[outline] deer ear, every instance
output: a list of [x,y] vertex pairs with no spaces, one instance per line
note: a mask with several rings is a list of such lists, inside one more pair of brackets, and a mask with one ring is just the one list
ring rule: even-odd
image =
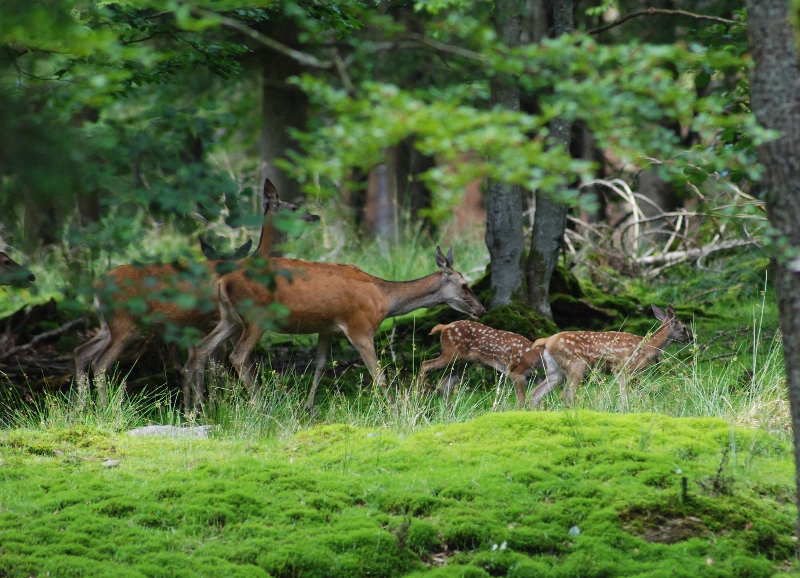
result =
[[218,260],[219,256],[215,249],[204,240],[202,236],[199,236],[199,241],[202,253],[207,259],[212,260]]
[[249,252],[252,245],[252,240],[248,240],[248,241],[236,250],[233,254],[231,258],[233,260],[238,260],[243,258],[247,256]]
[[676,317],[676,313],[672,305],[673,304],[669,304],[667,310],[667,314],[668,318],[673,319],[677,318]]
[[664,310],[654,304],[650,305],[655,316],[659,321],[663,323],[667,321],[668,319],[667,315]]
[[267,177],[264,182],[263,191],[265,213],[271,209],[277,209],[279,201],[278,191]]
[[444,269],[449,268],[448,260],[442,252],[438,245],[436,248],[436,263],[440,269]]
[[446,257],[448,267],[452,267],[454,260],[453,248],[451,245],[450,247]]

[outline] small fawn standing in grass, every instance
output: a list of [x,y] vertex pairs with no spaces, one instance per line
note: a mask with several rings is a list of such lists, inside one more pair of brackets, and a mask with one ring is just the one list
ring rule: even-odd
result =
[[[418,378],[418,386],[422,386],[427,372],[444,368],[456,361],[476,362],[493,368],[510,377],[513,381],[519,409],[523,409],[525,405],[526,385],[530,375],[540,358],[542,348],[537,352],[532,341],[512,332],[497,330],[473,321],[457,321],[447,325],[437,325],[431,330],[430,335],[441,332],[442,353],[439,357],[422,363]],[[444,398],[448,397],[452,383],[449,379],[443,389]],[[493,407],[495,411],[499,396],[497,395]]]
[[575,391],[591,368],[598,367],[607,372],[620,372],[619,379],[620,396],[623,405],[627,406],[626,380],[628,376],[656,362],[666,348],[673,342],[689,343],[694,339],[691,330],[677,318],[671,304],[666,311],[652,304],[653,315],[662,323],[661,327],[648,337],[642,337],[620,332],[598,332],[576,331],[563,332],[535,341],[534,346],[541,359],[537,366],[544,366],[548,375],[532,392],[531,403],[534,408],[541,399],[566,379],[567,383],[566,398],[570,406],[574,401]]

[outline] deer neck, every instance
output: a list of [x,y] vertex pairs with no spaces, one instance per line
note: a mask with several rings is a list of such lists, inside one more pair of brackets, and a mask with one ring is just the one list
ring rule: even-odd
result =
[[665,323],[648,338],[643,340],[642,347],[640,355],[647,359],[648,363],[657,361],[665,349],[670,345],[672,341],[669,336],[670,334],[670,327],[669,323]]
[[400,315],[422,308],[430,308],[445,302],[441,294],[443,286],[443,279],[441,271],[413,281],[397,282],[386,281],[382,282],[384,292],[388,298],[388,317]]
[[269,258],[272,252],[274,229],[273,219],[272,215],[265,211],[264,220],[258,245],[254,254],[263,258]]

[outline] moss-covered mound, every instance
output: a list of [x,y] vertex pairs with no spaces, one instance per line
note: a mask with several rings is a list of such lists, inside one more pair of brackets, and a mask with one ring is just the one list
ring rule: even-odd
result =
[[[0,433],[0,472],[3,478],[0,509],[0,576],[248,576],[298,577],[496,576],[612,577],[616,576],[765,577],[785,568],[794,551],[793,463],[788,445],[755,430],[733,430],[724,421],[712,419],[672,419],[657,415],[529,412],[488,415],[469,423],[431,427],[410,436],[338,425],[314,428],[284,442],[257,443],[231,440],[180,440],[146,439],[84,430]],[[120,462],[115,468],[103,463],[108,456]]]

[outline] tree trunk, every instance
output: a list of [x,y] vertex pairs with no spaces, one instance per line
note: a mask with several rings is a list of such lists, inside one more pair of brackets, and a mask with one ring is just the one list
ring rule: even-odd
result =
[[758,159],[765,168],[763,184],[770,221],[780,238],[777,246],[781,252],[773,255],[774,278],[780,314],[787,382],[795,450],[796,480],[800,483],[800,277],[791,262],[800,251],[800,103],[798,59],[792,28],[789,21],[790,5],[789,0],[747,0],[749,44],[754,63],[751,75],[751,107],[759,123],[766,128],[781,131],[781,137],[758,147]]
[[[522,282],[521,258],[524,244],[522,224],[522,198],[520,186],[506,183],[490,181],[487,188],[486,201],[487,219],[485,241],[490,254],[491,266],[491,286],[493,293],[490,308],[509,303],[514,293],[520,290]],[[521,22],[522,0],[496,0],[495,11],[497,34],[505,44],[512,47],[519,45],[521,30]],[[497,75],[490,80],[491,105],[513,110],[519,110],[520,106],[519,88],[514,80]]]
[[[526,270],[528,295],[528,303],[530,307],[545,317],[552,319],[552,313],[549,302],[549,288],[551,275],[556,265],[559,252],[566,227],[567,207],[554,201],[548,196],[537,194],[535,216]],[[553,37],[570,33],[574,30],[573,15],[573,0],[553,0]],[[571,139],[571,123],[562,119],[555,119],[550,124],[551,146],[564,147],[568,153]]]
[[[303,70],[301,65],[287,56],[271,51],[265,51],[263,58],[262,129],[262,157],[266,166],[266,175],[275,185],[282,199],[298,203],[302,198],[299,183],[286,175],[275,164],[275,160],[286,158],[285,152],[296,145],[289,133],[289,128],[304,129],[306,123],[307,97],[299,88],[286,82],[289,77],[301,74]],[[270,33],[286,44],[297,47],[297,31],[285,26],[278,30]]]

